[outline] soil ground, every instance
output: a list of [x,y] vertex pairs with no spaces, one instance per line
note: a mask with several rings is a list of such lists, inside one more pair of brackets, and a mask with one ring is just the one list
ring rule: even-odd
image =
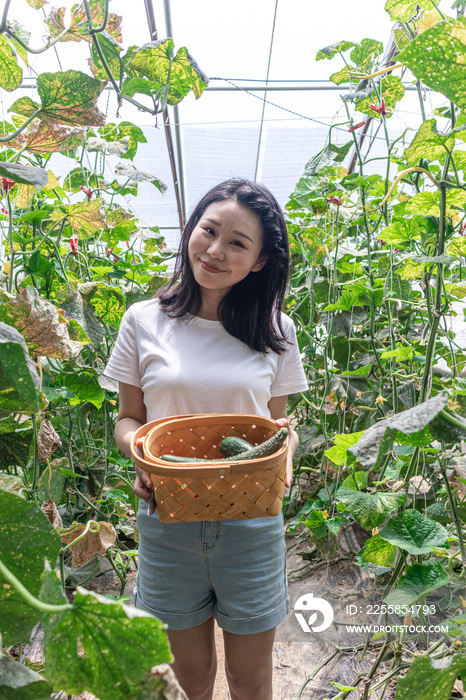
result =
[[[361,661],[360,652],[340,654],[327,663],[308,681],[309,677],[332,653],[336,645],[324,635],[310,635],[299,638],[296,632],[297,628],[292,609],[287,619],[278,628],[273,652],[274,664],[274,700],[295,700],[301,691],[301,700],[322,700],[336,693],[331,681],[347,685],[352,684],[359,674],[365,675],[372,665],[377,652],[368,652]],[[312,566],[312,557],[308,562],[306,554],[312,555],[312,546],[307,539],[298,540],[294,537],[286,537],[288,550],[287,565],[289,577],[289,591],[292,605],[306,587],[321,591],[321,595],[337,595],[344,600],[354,592],[370,587],[373,582],[371,576],[357,566],[340,550],[331,563],[325,564],[308,572],[295,572],[307,563]],[[215,626],[218,667],[213,700],[228,700],[228,686],[225,675],[222,630]],[[87,588],[102,594],[119,595],[120,584],[112,570],[96,578]],[[41,633],[39,629],[31,646],[26,644],[23,653],[33,660],[39,662],[43,660]],[[137,572],[132,570],[128,572],[125,594],[132,597]],[[391,700],[394,696],[394,683],[384,693],[383,700]],[[93,695],[85,692],[72,700],[93,700]],[[359,690],[348,694],[348,700],[354,700],[361,695]],[[355,552],[362,546],[357,540],[357,533],[353,533]],[[66,694],[56,694],[57,700],[66,699]],[[305,574],[298,579],[300,573]],[[381,664],[381,672],[385,670]]]

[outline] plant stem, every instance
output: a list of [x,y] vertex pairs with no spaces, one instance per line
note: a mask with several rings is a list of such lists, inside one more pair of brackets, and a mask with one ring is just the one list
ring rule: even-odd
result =
[[464,567],[466,563],[466,553],[464,545],[462,528],[462,524],[460,519],[457,513],[455,501],[447,475],[445,466],[441,464],[440,468],[445,484],[448,498],[452,512],[452,516],[454,521],[459,543],[460,552]]
[[73,607],[68,603],[60,605],[55,605],[46,603],[33,596],[17,578],[0,560],[0,573],[18,592],[29,605],[43,612],[56,613],[67,610],[69,610]]

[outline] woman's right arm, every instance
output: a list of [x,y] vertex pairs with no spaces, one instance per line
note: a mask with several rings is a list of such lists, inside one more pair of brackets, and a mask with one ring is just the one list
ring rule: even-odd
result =
[[[116,444],[121,451],[131,458],[131,452],[130,448],[131,440],[134,434],[139,427],[147,422],[146,410],[143,399],[143,393],[140,388],[132,385],[119,382],[119,410],[114,433]],[[136,465],[136,476],[134,486],[134,494],[143,500],[150,501],[152,492],[152,484],[149,472],[141,471]]]

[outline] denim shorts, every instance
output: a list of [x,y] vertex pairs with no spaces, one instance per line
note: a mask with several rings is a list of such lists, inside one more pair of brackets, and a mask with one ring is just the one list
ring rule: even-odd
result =
[[139,535],[139,548],[137,586],[135,593],[135,606],[150,613],[165,623],[169,630],[182,630],[199,625],[213,615],[222,629],[237,634],[254,634],[273,628],[284,619],[289,610],[289,600],[286,575],[286,552],[283,515],[240,520],[161,523],[156,512],[148,516],[148,504],[141,500],[137,520]]

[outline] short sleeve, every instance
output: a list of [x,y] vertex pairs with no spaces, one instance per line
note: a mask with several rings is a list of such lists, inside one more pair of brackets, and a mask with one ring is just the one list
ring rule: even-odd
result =
[[288,341],[286,350],[279,355],[277,366],[277,371],[271,387],[271,396],[274,397],[287,395],[308,390],[308,385],[299,351],[295,327],[291,319],[283,314],[283,323],[286,336]]
[[122,318],[117,339],[103,374],[115,380],[135,386],[141,387],[141,380],[139,368],[139,360],[137,346],[137,328],[135,316],[131,308],[125,312]]

